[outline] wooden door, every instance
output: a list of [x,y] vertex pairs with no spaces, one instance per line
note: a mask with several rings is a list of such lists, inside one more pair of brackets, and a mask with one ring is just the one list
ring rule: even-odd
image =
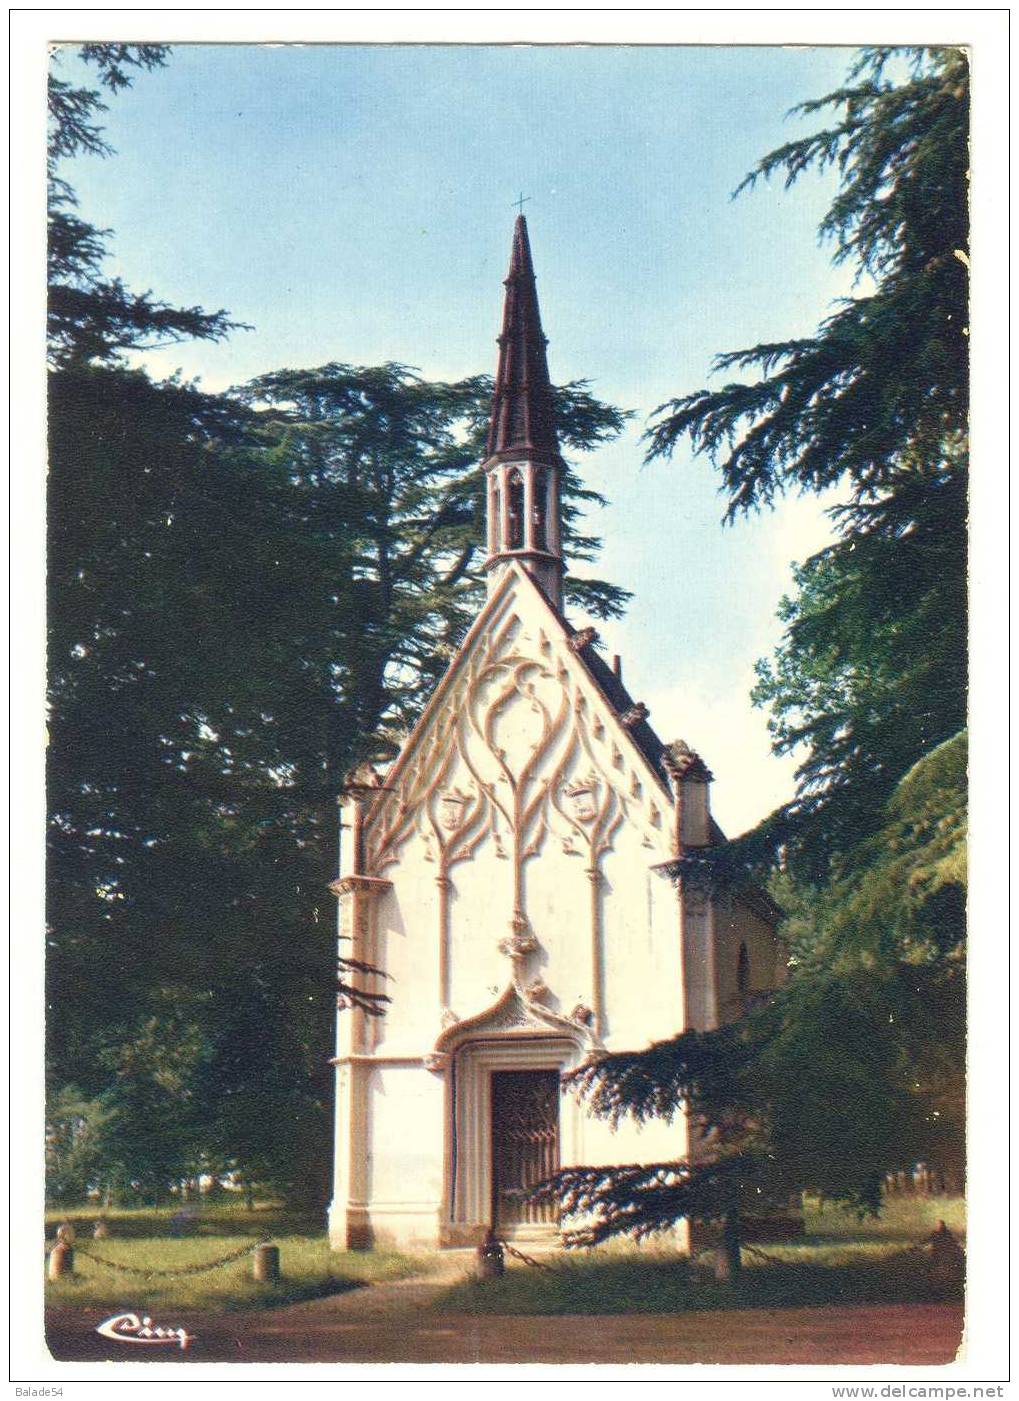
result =
[[553,1204],[532,1205],[522,1200],[523,1192],[557,1171],[559,1166],[559,1073],[554,1070],[532,1071],[493,1071],[491,1080],[492,1164],[492,1220],[497,1229],[526,1224],[555,1224],[556,1214]]

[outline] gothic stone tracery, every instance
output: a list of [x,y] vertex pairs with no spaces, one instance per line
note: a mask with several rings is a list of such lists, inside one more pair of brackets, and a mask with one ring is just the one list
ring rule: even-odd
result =
[[601,1021],[600,864],[623,822],[629,816],[644,827],[644,845],[659,847],[661,822],[656,804],[645,799],[642,778],[609,738],[608,718],[557,654],[548,636],[528,637],[510,599],[472,650],[403,770],[391,775],[367,822],[366,868],[379,877],[398,859],[405,844],[415,833],[424,844],[425,860],[435,863],[439,900],[440,1006],[449,1005],[449,896],[452,870],[489,841],[496,855],[512,863],[512,902],[500,948],[511,959],[514,983],[523,987],[530,956],[538,946],[526,910],[524,866],[552,840],[566,853],[583,856],[591,885],[593,999],[596,1024]]

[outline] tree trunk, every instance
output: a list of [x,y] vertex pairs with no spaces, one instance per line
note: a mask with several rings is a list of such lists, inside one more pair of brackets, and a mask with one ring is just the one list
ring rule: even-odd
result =
[[721,1238],[715,1252],[715,1277],[718,1282],[731,1283],[738,1279],[741,1269],[741,1234],[739,1212],[734,1210],[726,1214],[723,1224]]

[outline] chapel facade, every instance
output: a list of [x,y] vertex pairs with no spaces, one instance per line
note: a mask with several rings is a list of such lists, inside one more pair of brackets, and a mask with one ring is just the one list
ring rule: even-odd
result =
[[710,771],[683,741],[664,745],[650,726],[648,712],[596,650],[594,628],[574,628],[563,613],[559,446],[526,221],[516,220],[485,463],[488,597],[395,762],[384,776],[363,768],[346,784],[341,799],[340,873],[330,888],[339,896],[341,953],[384,971],[391,1003],[381,1018],[350,1007],[338,1017],[334,1194],[329,1217],[330,1240],[337,1250],[382,1244],[459,1246],[479,1243],[490,1228],[506,1238],[554,1238],[559,1228],[550,1208],[528,1205],[525,1190],[562,1165],[667,1161],[685,1156],[691,1145],[685,1122],[608,1127],[559,1090],[561,1073],[594,1054],[640,1048],[690,1028],[708,1029],[735,1017],[781,981],[787,955],[774,933],[776,909],[760,891],[716,894],[678,875],[684,854],[725,840],[710,815]]

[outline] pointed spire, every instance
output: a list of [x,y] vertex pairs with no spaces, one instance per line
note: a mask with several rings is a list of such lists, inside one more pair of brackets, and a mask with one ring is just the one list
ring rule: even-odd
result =
[[487,458],[507,459],[525,455],[557,463],[559,459],[552,394],[545,349],[547,342],[542,330],[526,220],[522,214],[516,218],[509,272],[505,282],[506,291],[502,334],[497,338],[500,349],[487,447]]
[[554,421],[553,401],[525,218],[521,214],[516,220],[509,273],[505,281],[505,307],[486,458],[482,465],[486,476],[488,591],[495,591],[502,576],[515,560],[529,574],[555,608],[561,611],[563,574],[560,484],[565,465],[559,453]]

